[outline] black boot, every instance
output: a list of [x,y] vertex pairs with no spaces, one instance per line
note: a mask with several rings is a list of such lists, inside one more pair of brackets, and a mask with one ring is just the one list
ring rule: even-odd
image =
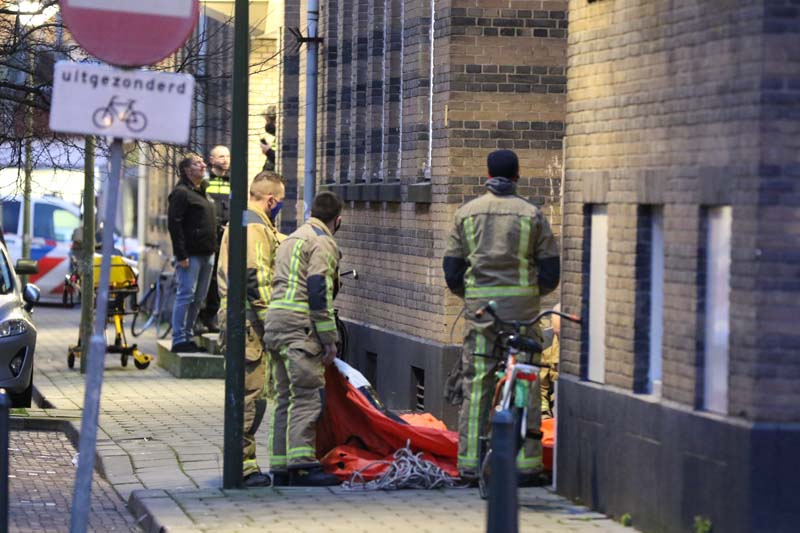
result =
[[333,486],[338,485],[342,482],[335,475],[326,473],[321,466],[314,466],[307,468],[300,468],[290,469],[289,474],[289,484],[292,486]]
[[272,478],[272,486],[289,486],[289,472],[285,470],[278,470],[274,471],[270,471],[270,475]]
[[244,478],[243,483],[246,488],[259,487],[268,487],[272,486],[272,479],[269,475],[259,472],[255,472],[250,474]]

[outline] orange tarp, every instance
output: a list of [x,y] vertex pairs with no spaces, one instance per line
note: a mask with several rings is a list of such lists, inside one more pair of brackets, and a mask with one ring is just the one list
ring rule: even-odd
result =
[[[392,418],[377,407],[360,391],[355,387],[332,365],[326,369],[326,407],[318,424],[317,439],[317,449],[326,470],[347,479],[353,472],[382,457],[390,461],[395,451],[406,446],[408,440],[414,453],[424,452],[426,458],[436,464],[450,475],[457,476],[456,460],[458,447],[458,434],[452,431],[411,425]],[[382,473],[389,465],[383,465],[370,470],[364,479],[373,479]]]
[[[354,472],[381,460],[363,473],[364,480],[368,481],[380,476],[388,467],[392,460],[394,452],[410,443],[411,449],[416,453],[422,452],[424,458],[436,464],[445,472],[454,477],[458,475],[457,467],[458,433],[447,430],[444,424],[430,414],[416,414],[397,416],[385,409],[376,397],[369,399],[370,389],[363,392],[347,380],[334,364],[326,368],[326,405],[317,427],[317,449],[321,462],[327,471],[347,480]],[[552,450],[554,443],[555,419],[543,420],[542,426],[545,469],[552,470]]]

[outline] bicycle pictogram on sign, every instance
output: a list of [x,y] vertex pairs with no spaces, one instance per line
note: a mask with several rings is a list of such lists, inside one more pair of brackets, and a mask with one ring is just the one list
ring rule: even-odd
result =
[[148,123],[146,115],[142,112],[134,109],[135,100],[127,100],[129,101],[118,100],[116,96],[112,96],[107,106],[96,109],[92,115],[92,119],[95,126],[99,128],[104,129],[111,127],[116,119],[123,122],[131,132],[136,133],[143,131],[147,126]]

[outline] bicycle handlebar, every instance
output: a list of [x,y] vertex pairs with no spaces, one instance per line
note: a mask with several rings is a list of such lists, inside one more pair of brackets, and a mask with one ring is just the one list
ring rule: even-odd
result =
[[580,324],[582,319],[578,316],[565,313],[559,311],[551,310],[542,311],[530,321],[507,321],[500,319],[496,312],[497,308],[497,303],[492,300],[476,311],[475,318],[482,318],[486,312],[493,317],[496,323],[512,327],[517,331],[522,327],[534,325],[546,316],[554,314],[572,322]]

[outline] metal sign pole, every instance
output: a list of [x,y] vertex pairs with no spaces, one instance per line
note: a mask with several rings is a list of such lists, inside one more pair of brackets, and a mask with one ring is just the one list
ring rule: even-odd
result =
[[243,461],[242,438],[244,427],[244,395],[245,299],[246,229],[243,225],[243,214],[247,207],[247,143],[249,44],[249,8],[247,0],[236,0],[234,22],[233,110],[232,117],[231,197],[229,229],[229,261],[228,299],[226,333],[226,365],[223,463],[223,487],[229,489],[243,486]]
[[[90,507],[91,487],[95,458],[97,429],[106,349],[105,336],[109,298],[109,287],[115,214],[117,210],[117,200],[122,169],[123,148],[121,139],[115,138],[111,146],[111,171],[108,182],[108,189],[105,196],[104,225],[102,239],[102,260],[96,300],[95,317],[95,328],[89,345],[82,421],[80,433],[78,470],[74,487],[70,533],[83,533],[87,532]],[[84,290],[93,290],[90,286]]]
[[84,191],[83,196],[83,248],[79,262],[81,294],[81,322],[79,339],[81,344],[80,361],[80,373],[85,375],[92,329],[91,323],[95,296],[93,291],[94,283],[95,220],[94,158],[95,144],[95,137],[89,134],[85,139]]

